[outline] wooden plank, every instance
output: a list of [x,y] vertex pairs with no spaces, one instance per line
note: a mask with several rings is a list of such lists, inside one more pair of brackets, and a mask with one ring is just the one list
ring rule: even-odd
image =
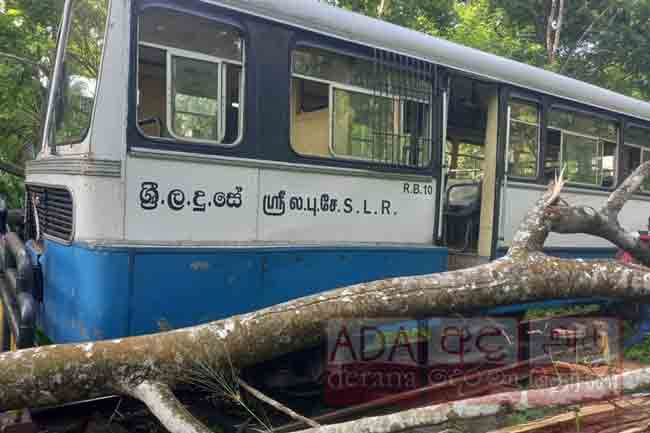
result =
[[555,426],[559,424],[570,424],[575,426],[576,420],[576,414],[580,419],[580,423],[583,424],[590,422],[588,418],[596,415],[605,414],[617,410],[622,411],[627,409],[632,410],[644,409],[646,412],[650,406],[650,398],[622,398],[612,402],[600,403],[584,406],[578,411],[572,411],[530,422],[489,432],[490,433],[528,433],[542,431],[551,426]]

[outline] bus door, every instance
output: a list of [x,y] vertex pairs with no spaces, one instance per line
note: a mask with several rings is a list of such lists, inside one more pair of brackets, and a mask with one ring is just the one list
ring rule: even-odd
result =
[[489,258],[491,254],[493,221],[496,190],[496,165],[498,100],[498,89],[496,85],[461,75],[452,75],[447,100],[445,136],[446,140],[446,180],[443,215],[443,242],[454,252]]
[[448,173],[447,148],[447,130],[449,106],[450,86],[450,77],[447,71],[439,70],[437,85],[438,105],[440,108],[440,128],[437,129],[440,146],[438,146],[438,153],[439,163],[434,174],[439,176],[438,182],[437,219],[437,231],[436,236],[439,241],[443,241],[444,228],[445,224],[445,217],[444,213]]
[[541,106],[540,101],[529,95],[516,93],[504,87],[501,94],[500,129],[503,133],[500,137],[503,141],[502,168],[498,169],[498,181],[500,189],[498,235],[494,243],[495,249],[492,255],[499,256],[505,253],[511,242],[518,225],[525,216],[525,214],[538,198],[540,193],[540,184],[547,184],[560,167],[560,137],[553,131],[549,131],[546,160],[539,156],[541,135],[540,120]]
[[[505,129],[504,136],[503,169],[498,171],[497,182],[499,186],[499,202],[498,221],[497,238],[493,243],[494,247],[493,256],[500,256],[507,248],[506,241],[508,228],[512,225],[512,217],[509,213],[508,200],[508,184],[510,169],[510,150],[511,124],[512,108],[510,104],[504,104],[505,110],[502,114],[502,118],[500,130]],[[502,87],[502,101],[508,101],[509,97],[509,89]]]

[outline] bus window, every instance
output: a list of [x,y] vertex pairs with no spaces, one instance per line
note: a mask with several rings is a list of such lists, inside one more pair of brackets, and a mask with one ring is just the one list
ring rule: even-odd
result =
[[56,145],[70,144],[82,141],[90,126],[104,41],[107,16],[108,1],[98,1],[82,0],[75,3],[71,18],[71,24],[67,41],[66,54],[63,72],[63,77],[56,95],[57,102],[54,114],[55,121],[51,126],[54,140]]
[[[630,175],[641,163],[650,160],[650,129],[634,126],[629,126],[625,131],[625,144],[623,148],[622,157],[623,172],[621,178],[623,179]],[[645,192],[650,192],[650,179],[645,178],[641,186],[641,190]]]
[[231,26],[202,18],[159,8],[150,8],[145,10],[140,18],[138,89],[138,125],[144,134],[151,137],[174,138],[178,140],[228,144],[236,142],[239,137],[242,125],[243,69],[243,42],[239,31]]
[[[545,156],[545,167],[557,169],[566,166],[565,175],[568,181],[588,185],[606,187],[612,187],[614,183],[616,163],[615,159],[618,136],[618,128],[615,122],[587,114],[553,108],[549,113],[549,124],[547,152]],[[546,170],[547,181],[552,178],[554,170]]]
[[207,61],[197,60],[171,55],[171,123],[173,134],[181,137],[215,141],[221,139],[217,129],[219,109],[219,64]]
[[431,82],[419,71],[403,71],[382,66],[384,70],[379,75],[376,65],[370,61],[314,48],[299,47],[293,53],[293,70],[291,98],[291,145],[297,153],[308,156],[362,160],[403,166],[424,167],[429,164],[431,156]]
[[516,100],[512,100],[509,105],[510,111],[509,142],[508,140],[508,161],[509,175],[517,177],[536,178],[537,174],[537,159],[539,144],[539,114],[538,107],[534,104]]
[[561,132],[553,129],[547,129],[547,135],[546,149],[544,157],[544,178],[546,182],[553,180],[555,175],[560,173],[560,159],[561,137]]
[[483,170],[482,166],[484,158],[483,154],[484,150],[483,146],[472,143],[460,142],[454,138],[448,139],[446,156],[449,182],[454,183],[457,181],[481,181],[483,174]]

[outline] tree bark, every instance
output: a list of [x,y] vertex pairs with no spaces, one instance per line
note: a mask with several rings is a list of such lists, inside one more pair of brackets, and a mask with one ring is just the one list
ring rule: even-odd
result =
[[379,5],[377,9],[377,17],[379,18],[383,18],[386,16],[391,5],[391,0],[381,0]]
[[565,0],[551,0],[551,6],[547,21],[546,32],[546,46],[549,65],[555,62],[560,43],[560,38],[562,27],[565,10]]
[[130,394],[145,403],[150,410],[167,429],[172,432],[197,433],[214,433],[208,428],[193,416],[175,397],[168,385],[157,382],[153,382],[143,381],[131,389]]
[[554,63],[557,56],[557,53],[559,49],[560,41],[560,37],[562,29],[565,5],[565,0],[559,0],[559,5],[558,9],[557,20],[555,28],[554,39],[552,49],[552,58],[551,63]]
[[281,412],[296,420],[312,427],[320,427],[320,425],[316,422],[299,414],[277,401],[272,399],[264,394],[258,390],[252,387],[242,380],[240,378],[237,383],[250,394]]
[[553,38],[553,25],[555,18],[557,6],[557,0],[551,0],[551,8],[548,16],[546,28],[546,43],[547,55],[550,63],[552,63],[553,53],[552,54]]
[[393,278],[350,286],[295,300],[261,310],[198,326],[149,335],[81,344],[53,345],[0,354],[0,411],[58,404],[114,394],[130,395],[143,400],[172,432],[203,432],[186,413],[182,411],[169,390],[184,382],[188,372],[207,365],[216,372],[242,368],[322,343],[328,320],[351,318],[419,318],[488,308],[508,304],[551,299],[601,296],[632,299],[650,295],[650,272],[648,268],[611,261],[566,260],[548,256],[541,252],[545,241],[551,231],[570,232],[574,230],[600,234],[593,224],[604,230],[603,237],[622,247],[634,246],[631,253],[640,260],[647,261],[647,250],[637,242],[639,236],[623,230],[617,220],[620,209],[650,171],[650,161],[642,165],[613,193],[600,211],[573,208],[560,200],[563,182],[560,176],[539,199],[523,221],[506,256],[485,265],[457,271],[410,277]]

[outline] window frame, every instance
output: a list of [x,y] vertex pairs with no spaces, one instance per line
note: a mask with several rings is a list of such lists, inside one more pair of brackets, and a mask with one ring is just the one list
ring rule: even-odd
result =
[[[644,130],[648,131],[649,136],[650,134],[650,126],[645,126],[637,124],[638,123],[627,122],[626,129],[626,131],[633,128]],[[650,146],[645,146],[631,142],[628,144],[627,142],[627,138],[624,138],[623,146],[624,145],[630,145],[632,146],[650,150]],[[627,137],[627,134],[624,136]]]
[[[400,102],[399,114],[400,122],[400,134],[404,129],[403,119],[404,105],[400,98],[388,93],[379,94],[371,89],[302,74],[294,72],[294,54],[297,49],[314,49],[326,51],[335,55],[352,57],[372,62],[373,60],[365,56],[321,45],[308,43],[294,43],[290,50],[290,64],[289,77],[290,83],[295,79],[317,82],[328,85],[328,149],[331,156],[313,155],[297,151],[292,142],[292,133],[289,134],[289,149],[301,158],[315,159],[319,161],[344,161],[371,164],[384,168],[391,168],[421,171],[429,172],[434,162],[434,152],[435,142],[433,133],[436,98],[434,90],[435,76],[426,82],[430,84],[432,91],[432,99],[429,104],[428,131],[424,138],[429,142],[428,157],[427,163],[420,166],[415,166],[408,164],[396,164],[353,155],[342,155],[334,151],[334,90],[336,89],[389,99],[394,102]],[[411,97],[403,97],[402,101],[425,102]],[[289,98],[291,99],[293,94],[293,84],[291,84]],[[293,129],[291,115],[289,121],[289,130]],[[296,109],[290,103],[290,110]]]
[[[66,140],[59,143],[56,139],[56,108],[54,99],[60,91],[60,86],[64,84],[60,77],[58,83],[54,83],[58,88],[47,88],[46,112],[41,122],[41,148],[39,152],[45,152],[47,148],[52,152],[56,152],[64,148],[65,152],[71,149],[76,145],[82,144],[88,140],[94,125],[103,73],[107,42],[111,19],[113,0],[105,0],[106,12],[106,18],[102,35],[102,51],[99,62],[92,107],[87,125],[82,136],[72,140]],[[65,18],[66,6],[70,7],[68,22],[58,32],[55,50],[57,50],[60,43],[64,44],[60,59],[59,53],[55,51],[54,62],[54,66],[51,73],[48,77],[49,82],[55,81],[57,68],[65,69],[65,63],[67,59],[70,36],[72,29],[75,11],[72,0],[64,0],[61,14],[61,26]],[[61,66],[56,64],[61,61]]]
[[[574,113],[580,115],[594,117],[614,123],[617,128],[614,154],[614,181],[611,187],[602,186],[602,179],[600,185],[582,182],[578,182],[567,179],[567,183],[572,186],[607,191],[615,189],[618,183],[619,170],[618,168],[619,150],[621,146],[621,137],[622,123],[619,118],[588,109],[589,108],[575,107],[561,103],[552,103],[547,106],[546,111],[547,119],[550,119],[550,113],[554,110],[559,110]],[[613,142],[604,138],[551,126],[549,121],[547,120],[545,131],[546,134],[552,130],[560,132],[561,141],[560,142],[560,157],[559,161],[562,165],[565,147],[565,133],[572,135],[595,140],[598,142]],[[604,156],[604,145],[600,155],[601,160]],[[547,142],[544,151],[545,153],[549,144]]]
[[[165,111],[166,129],[171,137],[163,136],[157,137],[147,135],[138,124],[137,107],[139,107],[141,97],[136,97],[136,128],[140,135],[147,139],[159,140],[176,144],[194,144],[205,145],[213,147],[232,148],[239,146],[243,140],[244,125],[246,71],[246,39],[241,28],[230,23],[214,20],[217,22],[234,28],[240,33],[239,37],[242,43],[242,60],[240,61],[213,56],[201,53],[140,40],[140,19],[142,12],[136,16],[138,24],[136,26],[136,95],[139,95],[140,90],[138,82],[140,57],[140,47],[142,46],[158,49],[164,51],[166,60],[165,75]],[[219,112],[217,116],[217,129],[218,141],[179,136],[174,130],[172,119],[173,71],[172,60],[174,56],[186,59],[208,62],[218,66],[218,100]],[[228,64],[241,67],[239,95],[238,122],[238,136],[232,143],[223,143],[226,132],[226,113],[225,106],[226,79],[225,71]],[[195,16],[194,14],[186,12],[180,12],[189,15]],[[161,8],[177,12],[176,9]],[[151,8],[160,8],[156,5]]]
[[[540,176],[540,159],[543,160],[542,155],[542,133],[543,127],[542,122],[544,107],[543,103],[537,99],[531,98],[512,92],[509,96],[507,106],[506,133],[505,174],[509,179],[531,182],[536,182]],[[535,164],[535,176],[517,176],[510,173],[511,164],[509,159],[511,146],[511,122],[514,121],[525,125],[537,127],[537,154]],[[517,102],[523,105],[535,106],[537,110],[537,116],[538,124],[533,124],[512,118],[511,111],[511,102]]]
[[[547,130],[559,131],[561,133],[560,150],[560,163],[563,162],[565,147],[565,134],[571,135],[577,137],[585,138],[596,141],[598,146],[601,146],[601,151],[599,156],[602,160],[604,157],[604,146],[600,143],[611,142],[600,137],[597,137],[586,134],[578,133],[563,129],[552,127],[548,127]],[[576,185],[610,189],[614,187],[608,187],[602,186],[602,178],[601,181],[601,185],[568,180],[568,183],[572,185]],[[614,156],[616,159],[616,153],[618,150],[618,143],[615,143],[616,147]],[[616,179],[618,169],[615,166],[614,170]],[[601,172],[603,170],[601,166]]]
[[[167,129],[172,138],[179,141],[185,140],[193,142],[211,145],[224,145],[223,142],[225,135],[225,120],[224,79],[223,60],[215,57],[184,51],[186,50],[168,49],[166,52],[166,78],[165,82],[166,98],[166,117]],[[216,66],[217,70],[217,93],[216,100],[218,111],[215,115],[216,125],[215,124],[216,139],[212,140],[182,136],[177,133],[174,120],[176,114],[175,105],[176,107],[175,99],[176,95],[174,75],[174,58],[196,60]],[[194,115],[199,115],[192,113],[188,113]]]
[[[650,146],[645,146],[641,145],[631,142],[627,142],[627,134],[625,133],[628,129],[635,128],[647,131],[650,135],[650,126],[646,126],[633,122],[626,122],[625,128],[625,132],[623,134],[622,151],[626,146],[636,148],[640,150],[640,164],[643,164],[645,162],[643,156],[645,152],[650,152]],[[646,196],[650,195],[650,188],[645,189],[642,182],[636,194],[642,194]],[[620,179],[619,182],[626,180],[624,179]]]
[[[444,67],[434,62],[414,58],[424,69],[427,83],[423,90],[432,95],[431,112],[432,120],[426,140],[431,141],[429,163],[418,167],[336,158],[330,156],[308,155],[296,151],[291,144],[290,101],[292,85],[292,51],[298,47],[310,47],[373,61],[375,51],[383,48],[337,38],[319,32],[290,25],[274,23],[250,14],[211,3],[188,4],[177,0],[161,3],[157,0],[135,0],[131,6],[129,65],[129,91],[127,136],[126,145],[127,153],[144,153],[163,154],[173,158],[189,158],[240,161],[245,164],[275,166],[279,165],[312,170],[326,169],[338,172],[359,173],[380,177],[385,174],[400,179],[422,179],[439,178],[440,161],[438,132],[442,128],[438,118],[441,108],[441,95],[437,92]],[[242,104],[240,112],[243,117],[239,140],[230,146],[198,143],[185,140],[179,141],[166,136],[146,135],[138,125],[138,55],[140,19],[152,8],[181,13],[209,20],[216,25],[225,25],[235,29],[243,43]],[[277,101],[256,104],[256,97],[271,93]],[[278,60],[265,71],[265,62]],[[268,35],[278,36],[270,41]]]
[[[358,156],[341,154],[336,152],[334,146],[334,128],[335,124],[334,111],[334,91],[339,90],[351,93],[356,93],[386,99],[392,102],[393,108],[393,118],[396,113],[395,108],[398,107],[399,111],[399,135],[405,134],[404,127],[404,114],[405,106],[404,101],[412,101],[420,103],[424,103],[424,101],[413,98],[400,98],[390,94],[386,94],[378,95],[371,90],[350,85],[341,84],[337,82],[329,82],[329,123],[328,127],[329,141],[329,151],[333,158],[359,161],[380,163],[378,164],[392,165],[392,164],[374,159]],[[429,108],[429,126],[432,119],[432,110]],[[429,165],[430,161],[422,166],[425,167]],[[310,78],[301,78],[305,80]],[[397,164],[403,166],[406,164]]]

